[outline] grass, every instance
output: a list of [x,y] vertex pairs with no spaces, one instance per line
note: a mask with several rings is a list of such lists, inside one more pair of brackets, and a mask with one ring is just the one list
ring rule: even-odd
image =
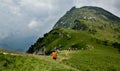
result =
[[63,64],[61,64],[53,60],[52,60],[50,56],[44,56],[30,55],[31,54],[27,55],[29,54],[14,55],[10,55],[9,53],[6,55],[5,55],[1,53],[0,54],[0,71],[75,71],[75,69],[71,68],[70,67]]
[[1,54],[0,52],[0,71],[120,71],[120,55],[118,51],[117,50],[117,49],[110,47],[100,47],[98,46],[90,50],[81,50],[71,51],[73,50],[69,51],[65,50],[61,51],[58,53],[58,57],[56,61],[52,59],[51,55],[49,56],[36,55],[28,54],[16,53],[16,55],[11,55],[12,52],[9,53],[9,51],[7,55],[3,54],[4,50]]
[[[94,46],[92,47],[97,46],[101,47],[100,46],[104,47],[108,46],[115,47],[111,45],[115,42],[117,42],[117,39],[112,37],[114,35],[110,35],[110,32],[102,31],[104,32],[99,31],[99,33],[94,34],[90,34],[90,32],[88,32],[80,30],[76,30],[61,28],[59,29],[55,29],[51,31],[42,38],[42,40],[40,39],[37,40],[40,42],[37,42],[33,45],[32,45],[28,51],[28,53],[33,53],[39,49],[43,47],[46,47],[46,54],[52,53],[50,52],[57,47],[57,48],[61,48],[63,50],[70,48],[71,48],[76,45],[78,49],[85,48],[86,46],[87,45]],[[118,38],[118,42],[120,42],[119,40]],[[104,33],[106,34],[103,34]],[[99,45],[100,44],[102,45]]]
[[106,49],[108,48],[103,48],[106,50],[103,50],[98,48],[96,49],[90,50],[86,50],[74,51],[70,52],[69,55],[71,57],[67,58],[69,59],[63,60],[63,63],[70,66],[82,71],[120,71],[120,66],[119,68],[120,64],[120,60],[119,62],[120,58],[120,54],[115,50],[117,49],[111,48],[107,50]]

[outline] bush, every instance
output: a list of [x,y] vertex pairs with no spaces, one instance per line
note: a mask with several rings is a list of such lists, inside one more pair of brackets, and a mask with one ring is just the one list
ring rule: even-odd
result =
[[87,28],[87,26],[82,22],[78,20],[75,20],[74,23],[74,25],[72,29],[79,30],[86,30]]
[[92,34],[94,34],[98,31],[95,29],[89,29],[89,32]]
[[112,44],[114,48],[118,48],[120,53],[120,43],[116,42],[115,42]]
[[83,43],[78,43],[74,44],[70,47],[73,49],[80,49],[85,48],[85,44]]
[[120,43],[116,42],[115,42],[112,44],[114,48],[120,48]]

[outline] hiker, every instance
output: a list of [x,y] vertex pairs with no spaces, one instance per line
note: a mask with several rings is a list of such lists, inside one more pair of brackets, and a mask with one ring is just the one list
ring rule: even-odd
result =
[[55,51],[53,51],[52,56],[55,61],[57,58],[57,52]]

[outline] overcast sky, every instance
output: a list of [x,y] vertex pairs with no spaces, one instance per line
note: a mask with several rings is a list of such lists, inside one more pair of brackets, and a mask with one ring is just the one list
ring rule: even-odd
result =
[[22,51],[26,51],[30,45],[34,43],[38,38],[39,37],[40,37],[45,33],[51,30],[54,25],[59,19],[62,16],[72,7],[74,6],[78,7],[87,6],[96,6],[101,7],[107,10],[120,17],[120,0],[0,0],[0,47],[3,48],[11,50]]

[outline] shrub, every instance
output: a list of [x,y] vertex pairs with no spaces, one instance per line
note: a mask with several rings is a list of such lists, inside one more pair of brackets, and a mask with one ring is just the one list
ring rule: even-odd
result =
[[87,28],[87,26],[82,22],[78,20],[75,20],[74,23],[75,24],[72,29],[79,30],[86,30]]
[[73,49],[80,49],[85,48],[85,44],[83,43],[78,43],[74,44],[70,47]]
[[112,44],[114,48],[118,48],[120,53],[120,43],[116,42],[115,42]]

